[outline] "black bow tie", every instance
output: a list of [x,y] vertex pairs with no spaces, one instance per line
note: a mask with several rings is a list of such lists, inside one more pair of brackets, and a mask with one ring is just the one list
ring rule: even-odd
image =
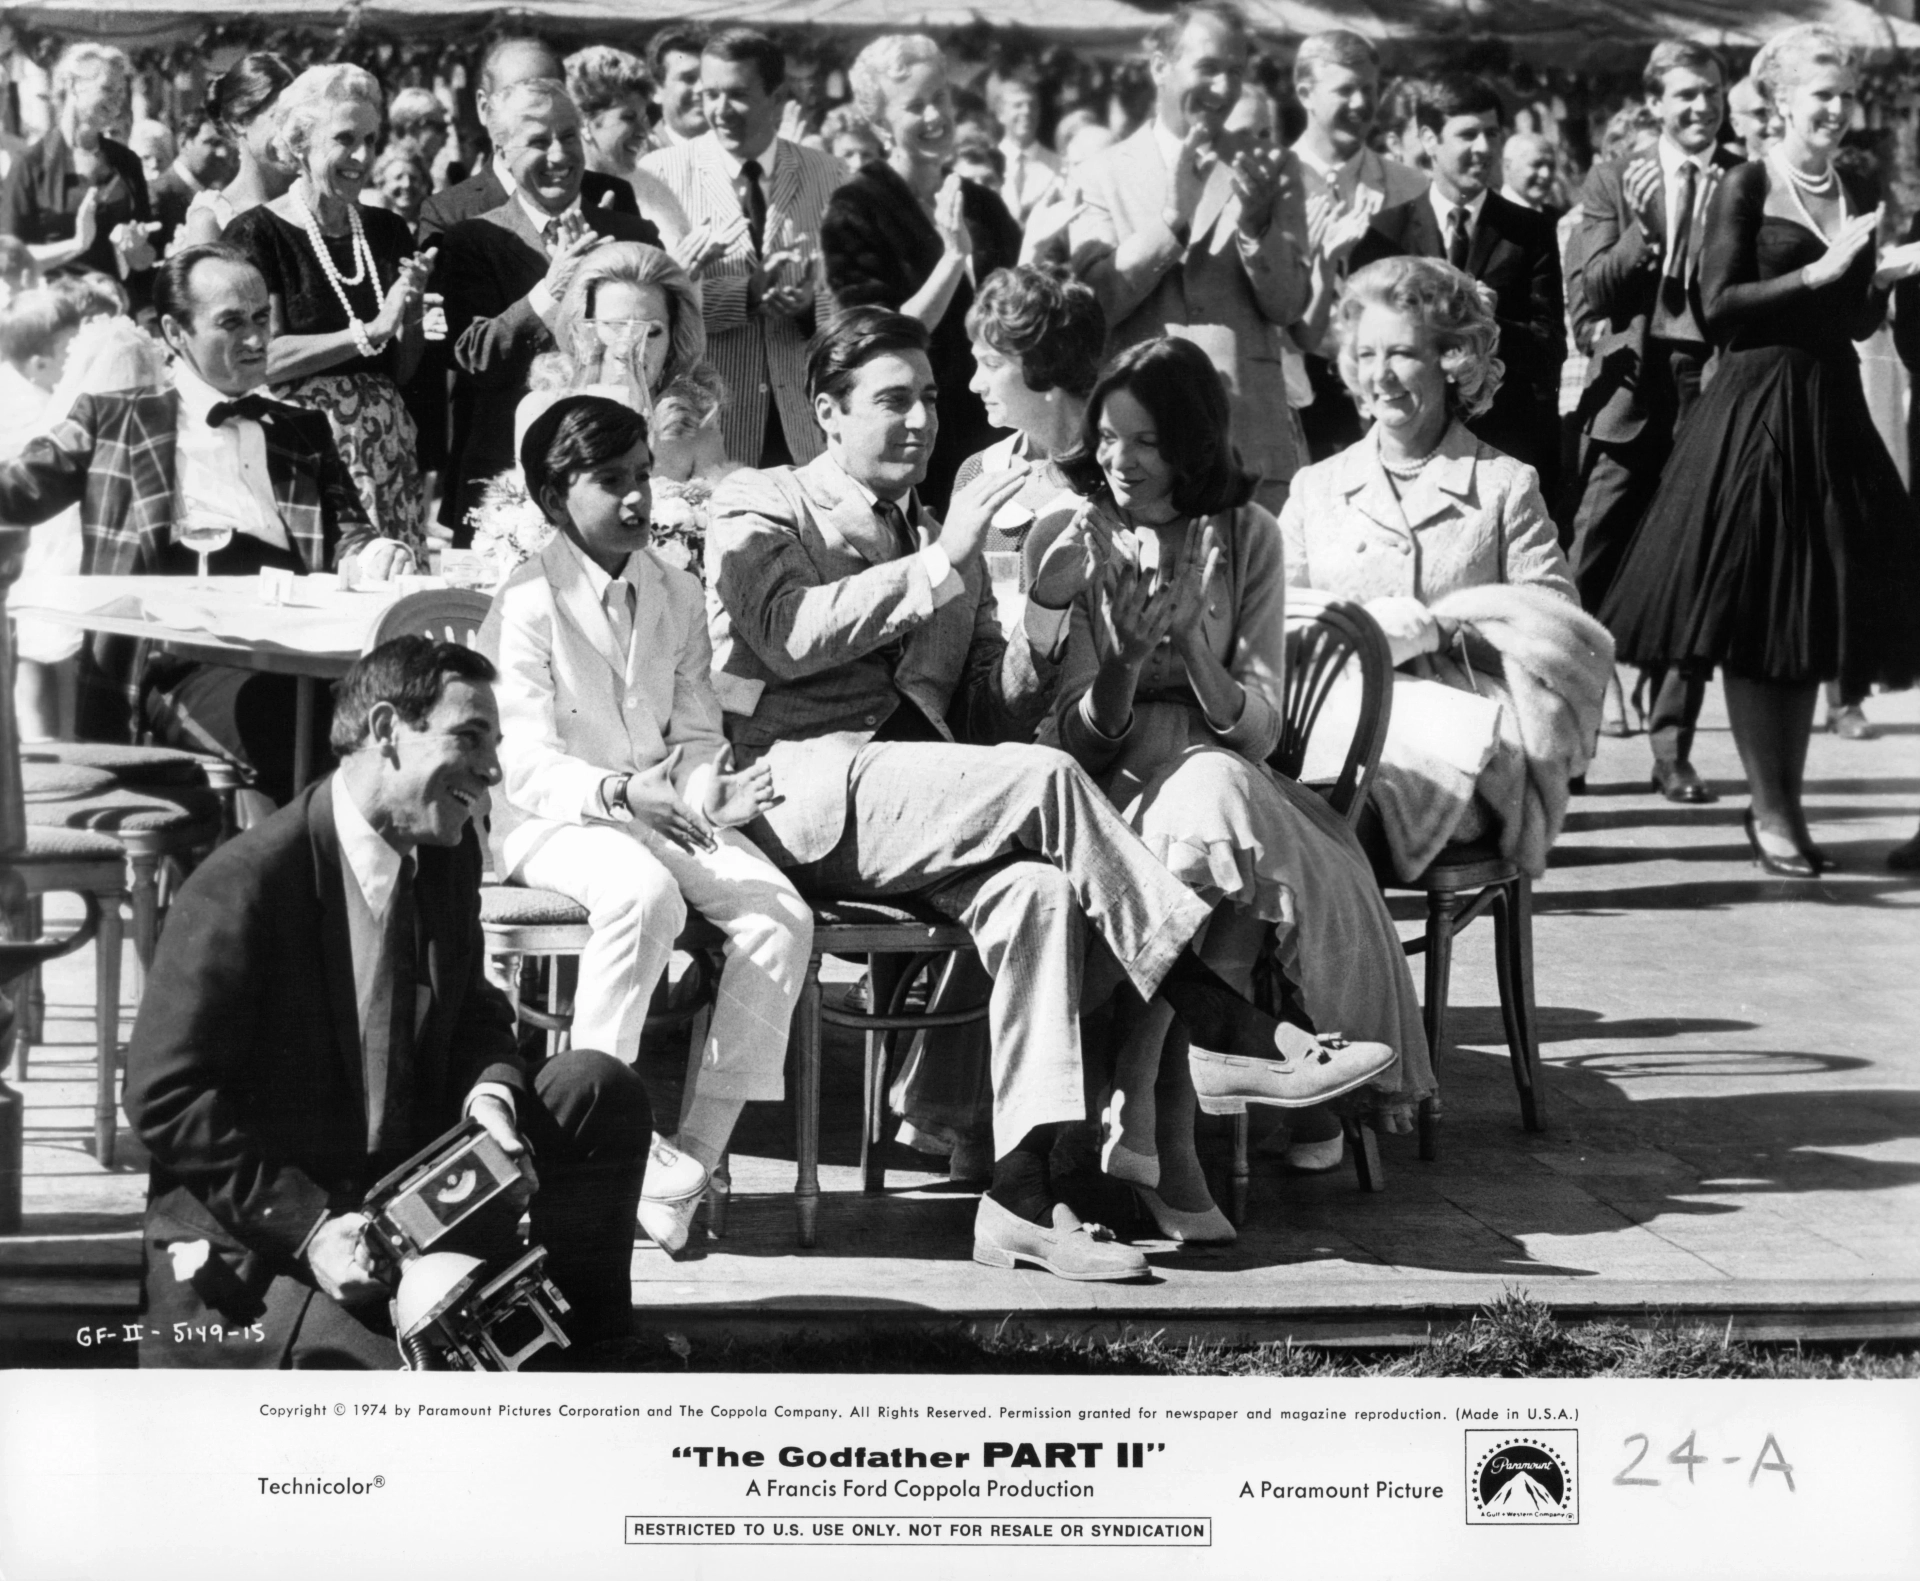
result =
[[208,409],[207,425],[218,428],[235,416],[261,422],[278,409],[277,403],[256,394],[247,394],[234,399],[216,402]]

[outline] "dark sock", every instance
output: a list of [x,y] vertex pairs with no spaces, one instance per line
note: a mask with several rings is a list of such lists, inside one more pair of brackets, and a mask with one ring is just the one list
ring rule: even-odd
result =
[[1203,1048],[1257,1058],[1274,1057],[1273,1032],[1276,1019],[1314,1033],[1316,1029],[1291,984],[1278,977],[1280,1003],[1276,1018],[1242,997],[1191,950],[1182,950],[1158,990],[1185,1026],[1192,1041]]
[[1009,1212],[1038,1225],[1051,1226],[1053,1198],[1048,1171],[1048,1159],[1060,1127],[1050,1124],[1033,1128],[1008,1154],[996,1161],[989,1196]]

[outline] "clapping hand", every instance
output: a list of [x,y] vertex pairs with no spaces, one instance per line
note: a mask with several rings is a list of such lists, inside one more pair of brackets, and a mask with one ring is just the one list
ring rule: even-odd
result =
[[75,213],[74,243],[82,254],[90,249],[97,238],[98,228],[98,210],[101,188],[90,184],[82,196]]
[[1838,234],[1830,239],[1826,252],[1818,260],[1803,267],[1802,277],[1806,285],[1817,288],[1831,283],[1844,275],[1863,249],[1871,245],[1876,237],[1882,217],[1881,209],[1877,208],[1868,213],[1854,216],[1844,221]]
[[1651,157],[1644,157],[1631,163],[1623,174],[1623,193],[1634,216],[1651,243],[1664,202],[1664,179],[1659,161]]
[[1287,173],[1285,152],[1272,146],[1250,145],[1233,154],[1231,169],[1233,188],[1240,201],[1239,230],[1246,238],[1257,239],[1264,235],[1272,221],[1277,205],[1289,192],[1291,180]]
[[1026,462],[1016,462],[1006,470],[984,471],[954,495],[936,540],[956,570],[980,552],[992,518],[1017,491],[1031,470]]
[[434,248],[401,260],[395,279],[383,298],[381,310],[370,329],[376,338],[387,338],[407,326],[420,321],[426,306],[426,284],[431,274],[436,255]]
[[690,276],[697,276],[707,267],[725,254],[735,236],[745,230],[745,221],[739,218],[723,229],[717,228],[711,219],[703,219],[691,227],[672,250],[672,256]]
[[1884,287],[1911,278],[1920,272],[1920,240],[1882,250],[1875,278],[1876,285]]
[[560,218],[558,232],[550,245],[547,271],[543,281],[548,293],[556,302],[563,299],[573,276],[585,256],[599,242],[599,237],[586,223],[576,210]]
[[1204,621],[1212,588],[1222,560],[1222,553],[1213,524],[1209,521],[1198,534],[1189,526],[1175,573],[1169,585],[1172,601],[1169,623],[1169,633],[1176,647],[1184,650],[1204,640]]
[[704,811],[709,823],[717,827],[736,827],[748,823],[782,801],[774,789],[771,763],[765,758],[746,770],[733,770],[730,749],[725,749],[716,764],[716,771],[705,798]]
[[1335,263],[1343,262],[1366,234],[1383,201],[1383,195],[1377,188],[1357,186],[1351,204],[1341,204],[1331,189],[1308,200],[1309,249],[1316,257]]
[[1183,224],[1191,224],[1209,173],[1216,158],[1211,132],[1199,121],[1190,122],[1175,163],[1169,205],[1172,214]]
[[661,762],[631,775],[627,783],[626,800],[635,820],[675,845],[690,852],[710,851],[715,843],[673,786],[673,774],[683,754],[683,747],[675,746]]
[[1065,528],[1047,544],[1036,567],[1030,567],[1028,595],[1037,606],[1062,610],[1096,582],[1113,553],[1115,522],[1105,501],[1088,501],[1078,508]]
[[948,174],[935,196],[933,221],[947,256],[970,260],[973,248],[971,233],[964,215],[963,185],[958,174]]
[[1166,638],[1170,630],[1175,598],[1172,585],[1157,586],[1153,573],[1122,557],[1108,562],[1093,613],[1093,631],[1096,650],[1103,664],[1110,661],[1137,671]]

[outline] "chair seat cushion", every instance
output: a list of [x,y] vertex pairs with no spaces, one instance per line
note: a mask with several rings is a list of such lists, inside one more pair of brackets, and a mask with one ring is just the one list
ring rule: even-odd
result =
[[118,841],[109,836],[84,829],[28,825],[26,832],[26,845],[22,851],[7,860],[13,866],[83,860],[124,862],[125,854]]
[[483,886],[480,892],[480,911],[482,924],[528,926],[586,925],[589,919],[587,908],[573,898],[558,892],[518,885]]
[[87,742],[76,743],[50,742],[33,744],[22,749],[22,763],[57,763],[103,770],[128,786],[191,786],[205,783],[204,764],[215,760],[174,748]]
[[113,790],[121,784],[110,771],[78,764],[28,761],[23,757],[21,769],[24,800],[29,803],[73,800],[93,796]]
[[[588,908],[564,893],[515,884],[483,884],[479,895],[482,927],[588,927]],[[717,950],[725,945],[725,936],[721,930],[696,911],[689,910],[687,924],[674,943],[682,950]]]
[[29,825],[89,829],[105,834],[145,835],[217,833],[219,805],[211,790],[181,785],[163,793],[150,794],[132,789],[120,789],[80,799],[31,803],[24,809]]

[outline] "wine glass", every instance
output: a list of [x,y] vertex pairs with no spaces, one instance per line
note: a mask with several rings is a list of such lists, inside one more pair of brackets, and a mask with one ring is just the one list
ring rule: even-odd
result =
[[213,586],[208,570],[209,555],[228,546],[234,534],[234,524],[228,519],[203,508],[190,506],[174,528],[174,540],[192,549],[198,557],[198,573],[191,585],[198,589],[211,590]]

